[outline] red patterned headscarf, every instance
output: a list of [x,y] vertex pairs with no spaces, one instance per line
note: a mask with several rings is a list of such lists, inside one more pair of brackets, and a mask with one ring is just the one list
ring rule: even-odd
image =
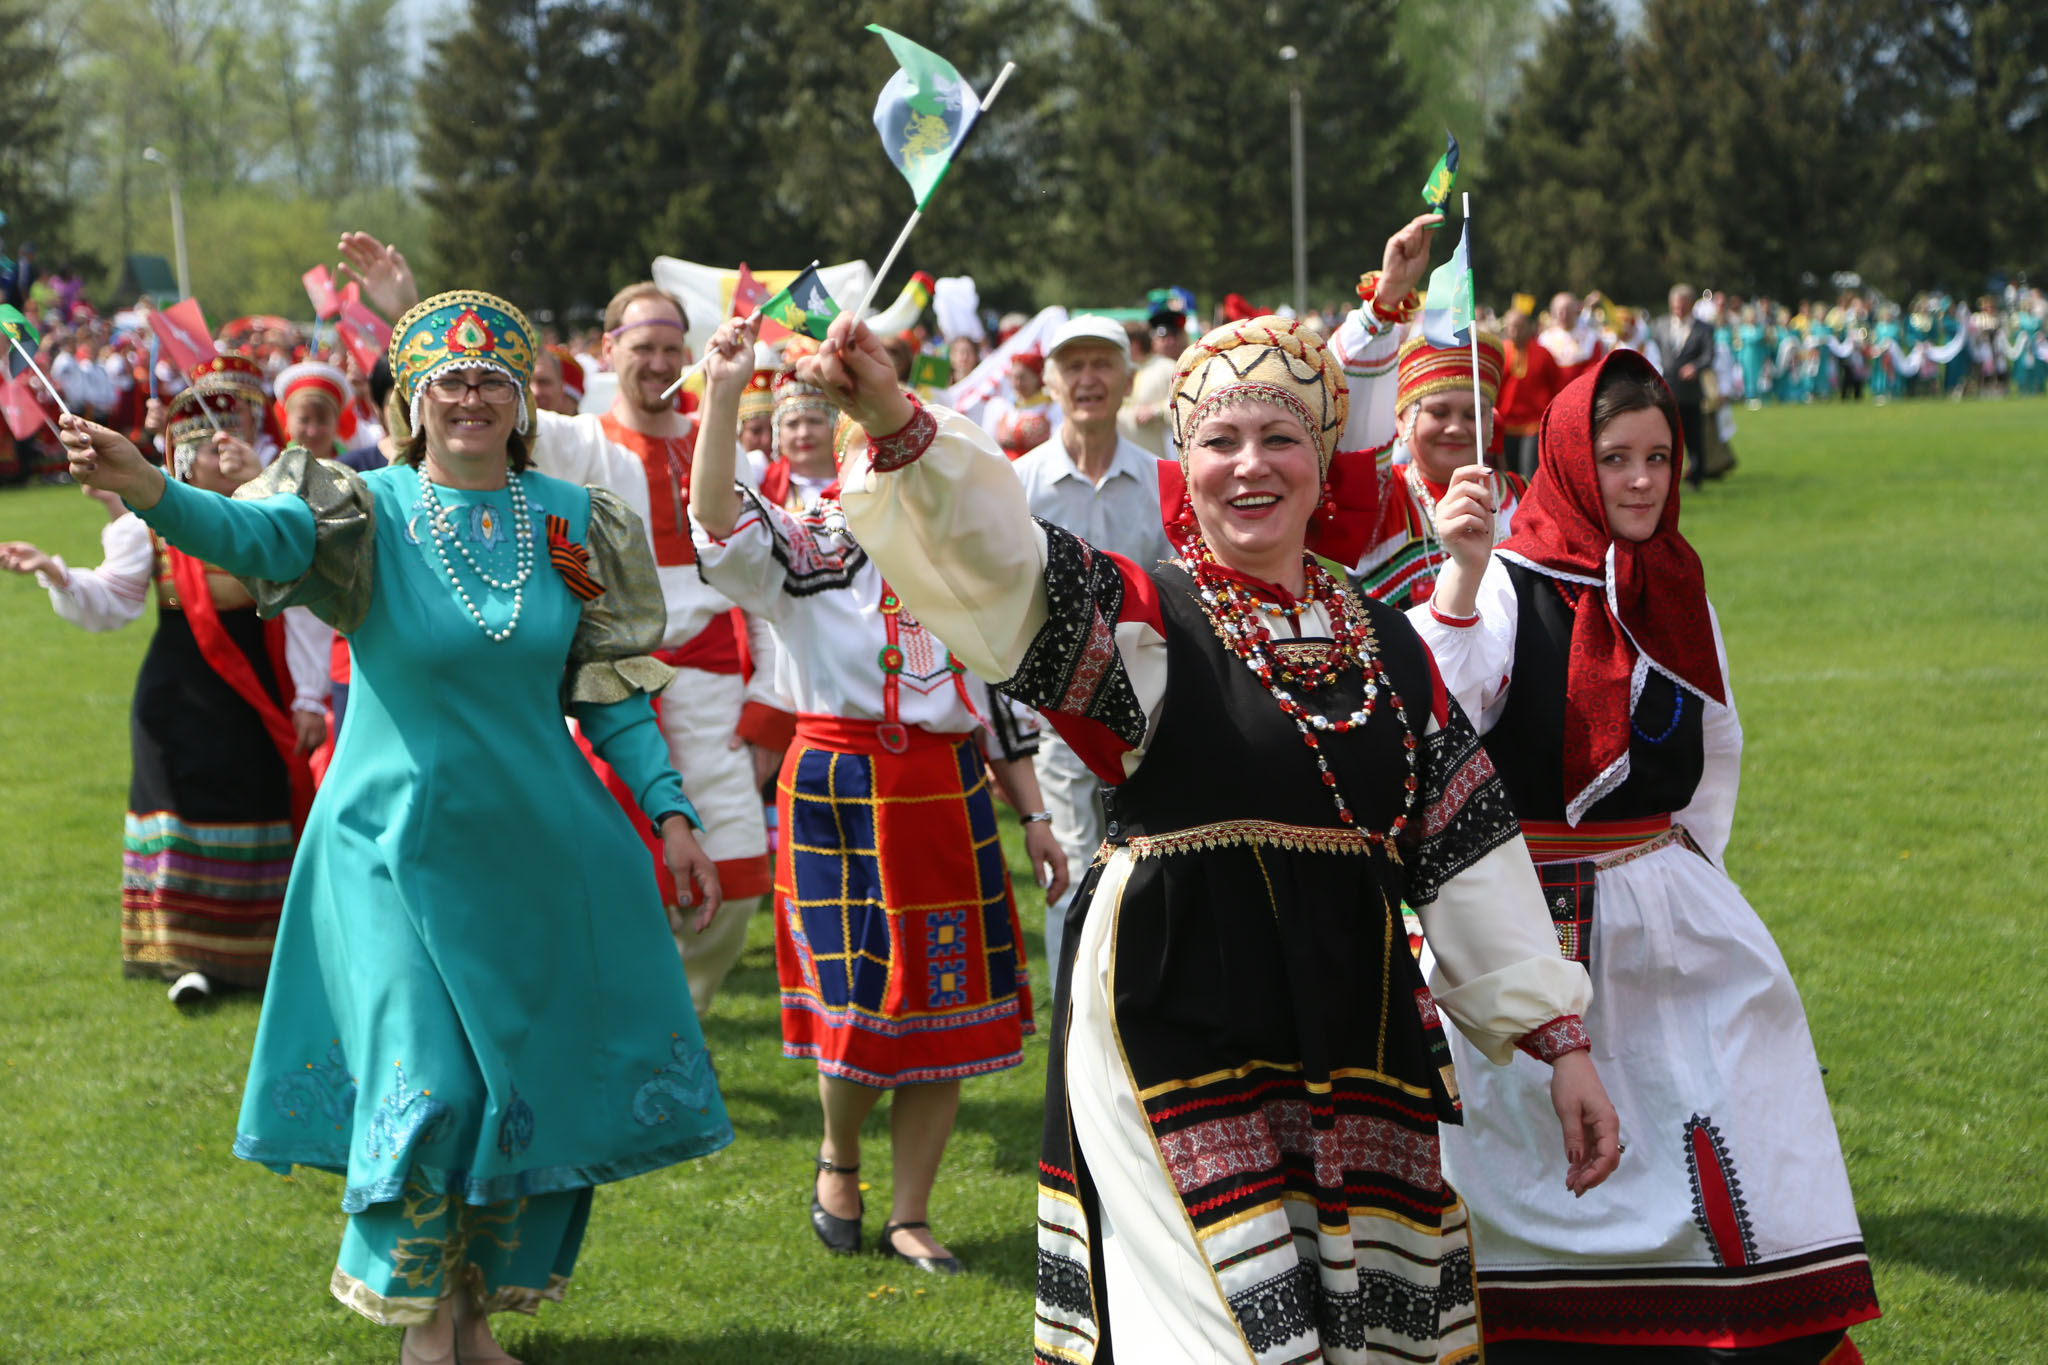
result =
[[1592,412],[1599,379],[1612,370],[1633,369],[1663,382],[1640,352],[1618,349],[1564,389],[1549,405],[1541,422],[1539,469],[1515,513],[1512,534],[1498,552],[1540,574],[1589,587],[1578,593],[1568,668],[1563,777],[1568,822],[1575,824],[1592,805],[1627,779],[1632,710],[1648,668],[1655,668],[1700,697],[1725,702],[1726,691],[1715,647],[1700,558],[1677,529],[1684,454],[1681,435],[1674,429],[1669,491],[1657,530],[1641,543],[1613,537],[1608,530],[1595,457]]

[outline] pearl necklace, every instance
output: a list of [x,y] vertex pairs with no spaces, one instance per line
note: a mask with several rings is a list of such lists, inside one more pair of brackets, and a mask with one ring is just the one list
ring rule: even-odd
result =
[[[1385,836],[1394,840],[1405,830],[1418,788],[1416,742],[1403,703],[1382,666],[1369,620],[1354,613],[1350,597],[1312,557],[1304,556],[1307,590],[1293,617],[1312,602],[1322,605],[1331,622],[1333,642],[1324,659],[1299,673],[1279,657],[1253,597],[1219,571],[1207,544],[1198,541],[1188,561],[1204,608],[1227,647],[1245,664],[1297,729],[1314,758],[1321,783],[1327,788],[1341,822],[1349,827],[1357,822],[1320,747],[1319,734],[1343,734],[1366,727],[1383,691],[1400,724],[1406,764],[1403,809]],[[1365,683],[1361,705],[1348,715],[1337,719],[1307,709],[1283,684],[1291,683],[1310,693],[1334,683],[1342,672],[1354,666],[1364,670]]]
[[[522,484],[516,475],[508,477],[517,557],[515,573],[511,580],[501,581],[486,571],[454,532],[443,523],[447,511],[439,499],[432,480],[422,471],[419,480],[434,552],[461,605],[484,636],[493,643],[504,643],[515,631],[523,611],[523,586],[530,579],[535,563],[531,518]],[[482,582],[494,589],[513,592],[512,615],[502,630],[492,630],[482,612],[464,586],[446,549],[452,539],[460,556]]]

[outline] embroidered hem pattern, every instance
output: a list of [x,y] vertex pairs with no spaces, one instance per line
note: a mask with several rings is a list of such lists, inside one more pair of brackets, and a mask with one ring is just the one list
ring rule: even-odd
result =
[[1537,1339],[1593,1344],[1743,1348],[1844,1329],[1880,1316],[1870,1267],[1861,1242],[1852,1242],[1745,1267],[1663,1267],[1561,1268],[1532,1271],[1480,1271],[1480,1303],[1488,1339]]

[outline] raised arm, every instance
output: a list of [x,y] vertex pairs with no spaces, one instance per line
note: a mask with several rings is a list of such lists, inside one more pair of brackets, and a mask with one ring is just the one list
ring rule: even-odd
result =
[[1014,675],[1049,613],[1044,578],[1046,547],[1010,463],[980,428],[949,409],[926,408],[896,388],[893,367],[866,325],[846,315],[835,323],[819,354],[800,363],[800,374],[824,389],[871,437],[856,447],[841,470],[842,500],[849,530],[918,617],[972,671],[991,680]]
[[293,497],[271,497],[260,500],[232,500],[168,480],[117,432],[74,416],[65,416],[61,432],[74,479],[119,494],[127,505],[171,544],[243,578],[290,582],[302,578],[312,566],[316,541],[315,517],[304,499]]

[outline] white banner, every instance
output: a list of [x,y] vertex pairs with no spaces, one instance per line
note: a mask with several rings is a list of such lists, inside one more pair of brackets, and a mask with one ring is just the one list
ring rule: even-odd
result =
[[[734,289],[738,280],[738,269],[710,266],[661,255],[652,262],[651,276],[658,286],[682,305],[688,318],[687,339],[693,356],[699,356],[718,325],[730,314]],[[841,308],[852,308],[866,291],[872,271],[864,261],[853,261],[819,268],[819,279]],[[751,274],[772,292],[782,289],[802,271],[802,266],[789,269],[757,269],[750,267]]]

